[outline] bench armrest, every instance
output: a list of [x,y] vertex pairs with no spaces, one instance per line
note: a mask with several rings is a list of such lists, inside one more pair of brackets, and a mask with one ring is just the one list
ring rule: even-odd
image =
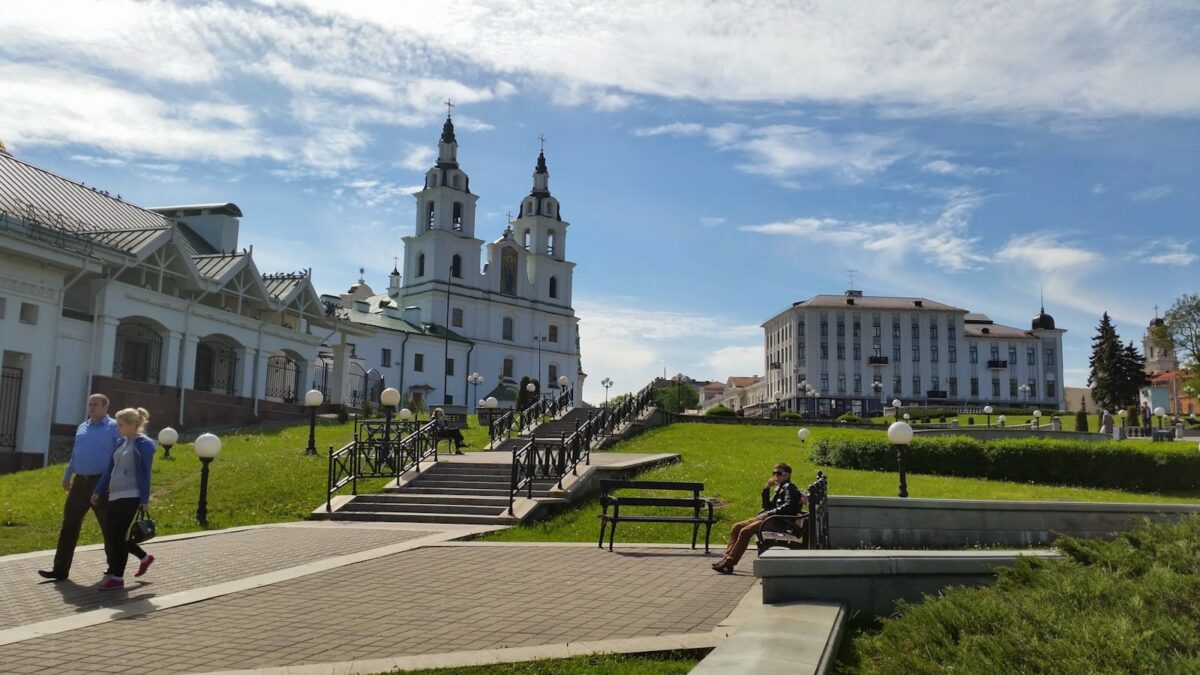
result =
[[760,538],[765,526],[770,522],[777,521],[785,523],[787,529],[791,534],[796,532],[801,528],[797,521],[802,521],[808,518],[809,513],[805,512],[795,515],[776,515],[770,516],[762,520],[755,532],[756,537]]

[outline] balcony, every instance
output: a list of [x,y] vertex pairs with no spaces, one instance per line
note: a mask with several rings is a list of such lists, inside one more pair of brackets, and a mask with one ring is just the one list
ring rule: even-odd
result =
[[928,390],[926,393],[926,398],[931,400],[938,399],[947,399],[947,392],[944,390]]
[[889,362],[889,358],[885,356],[869,356],[867,360],[869,365],[875,366],[879,366],[888,365]]
[[987,362],[987,369],[1005,369],[1009,366],[1006,360],[993,359]]

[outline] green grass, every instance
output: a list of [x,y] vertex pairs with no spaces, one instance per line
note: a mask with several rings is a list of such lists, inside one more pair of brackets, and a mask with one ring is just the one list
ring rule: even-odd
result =
[[[683,423],[655,429],[615,447],[617,451],[644,453],[678,452],[684,456],[681,463],[643,472],[638,479],[705,482],[705,496],[718,498],[725,506],[716,510],[720,523],[714,527],[714,541],[724,541],[730,523],[750,517],[760,510],[759,494],[775,462],[785,461],[794,468],[793,480],[803,488],[814,479],[816,469],[827,471],[831,495],[896,496],[897,478],[896,473],[831,469],[810,463],[807,449],[797,441],[794,428]],[[908,493],[913,497],[977,499],[1143,502],[1199,502],[1200,493],[1155,494],[920,475],[908,476]],[[599,497],[593,497],[549,520],[488,534],[485,539],[497,541],[595,541],[598,535]],[[658,523],[621,524],[618,538],[625,542],[690,542],[690,531],[686,526]],[[860,435],[877,436],[883,431],[813,428],[806,445],[811,445],[823,438]]]
[[484,666],[403,671],[391,671],[395,673],[403,672],[407,675],[623,675],[629,672],[641,675],[683,675],[695,667],[700,658],[693,652],[667,652],[658,654],[627,655],[617,654],[602,654],[576,657],[567,659],[550,659],[509,664],[492,664]]
[[858,634],[839,660],[838,672],[894,674],[951,673],[1200,673],[1200,574],[1200,517],[1193,516],[1173,525],[1143,525],[1133,531],[1120,534],[1114,541],[1062,539],[1056,545],[1068,555],[1068,560],[1021,560],[1013,568],[1002,570],[996,582],[981,588],[954,588],[916,604],[901,605],[897,617],[883,620],[881,629]]
[[[300,520],[325,499],[329,445],[339,449],[353,438],[353,422],[345,424],[319,424],[315,433],[319,456],[305,456],[308,424],[222,434],[222,453],[211,463],[208,498],[208,523],[209,529]],[[53,548],[57,541],[65,495],[60,483],[64,467],[61,463],[47,468],[0,476],[0,555]],[[160,449],[153,464],[151,510],[161,536],[203,530],[195,521],[199,489],[200,465],[189,443],[173,447],[170,460],[164,460]],[[94,517],[86,516],[79,544],[99,543],[102,539]],[[485,446],[487,431],[476,426],[473,417],[463,435],[475,449]],[[376,491],[386,483],[386,479],[372,479],[359,483],[359,492]],[[349,495],[349,486],[340,492]]]

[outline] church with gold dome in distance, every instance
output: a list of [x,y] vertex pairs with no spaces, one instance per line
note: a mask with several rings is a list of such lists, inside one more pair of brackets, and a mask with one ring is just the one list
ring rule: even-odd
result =
[[[407,404],[424,408],[436,406],[473,407],[479,399],[495,396],[503,408],[514,405],[518,383],[524,376],[540,381],[544,392],[557,389],[562,378],[578,392],[586,376],[581,367],[577,317],[572,305],[574,263],[568,259],[568,222],[563,219],[558,200],[551,193],[544,147],[537,154],[530,192],[521,199],[517,216],[490,241],[480,238],[476,228],[476,194],[471,191],[470,177],[459,162],[459,148],[451,115],[447,114],[438,145],[437,160],[425,175],[423,188],[414,194],[416,206],[410,232],[403,240],[402,266],[394,267],[384,291],[376,292],[362,278],[343,295],[321,297],[344,321],[376,329],[350,343],[333,346],[331,372],[347,372],[354,392],[361,377],[363,395],[369,398],[384,387],[396,387]],[[474,385],[468,377],[477,372],[484,381]]]

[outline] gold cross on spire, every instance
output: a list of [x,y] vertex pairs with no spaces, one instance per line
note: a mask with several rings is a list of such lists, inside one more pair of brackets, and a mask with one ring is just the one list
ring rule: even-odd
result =
[[539,134],[540,149],[539,147],[540,152],[544,152],[544,145],[546,138],[543,134]]
[[447,107],[447,117],[449,118],[451,115],[451,111],[454,105],[449,97],[444,103]]

